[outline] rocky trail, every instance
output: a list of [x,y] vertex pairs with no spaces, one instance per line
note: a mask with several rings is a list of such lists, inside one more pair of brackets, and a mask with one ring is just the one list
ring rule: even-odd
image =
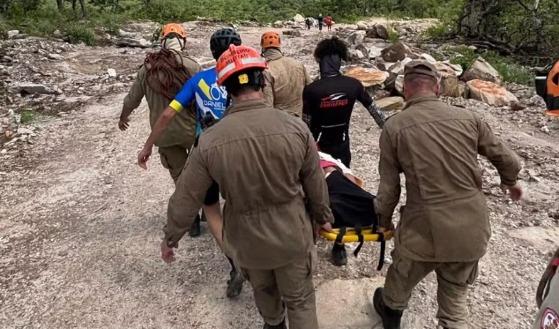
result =
[[[105,47],[71,45],[55,39],[24,38],[0,41],[0,138],[0,328],[191,328],[196,329],[261,328],[262,324],[247,284],[239,299],[230,300],[225,297],[228,264],[205,228],[200,238],[184,237],[178,252],[178,261],[169,267],[159,259],[159,246],[167,201],[174,188],[155,152],[145,172],[135,164],[136,155],[149,132],[148,111],[145,103],[133,114],[130,129],[125,132],[118,131],[117,124],[123,97],[145,55],[149,37],[156,27],[150,23],[136,23],[126,27],[118,40]],[[535,313],[535,289],[551,250],[559,246],[559,125],[544,116],[541,99],[536,97],[533,88],[516,85],[505,85],[515,98],[514,102],[492,106],[478,100],[459,97],[444,97],[448,102],[478,112],[520,156],[524,166],[520,179],[527,195],[521,203],[512,203],[500,192],[498,174],[485,160],[479,159],[484,171],[484,189],[490,206],[493,235],[487,255],[481,260],[479,278],[473,286],[469,298],[471,328],[528,328]],[[375,287],[383,284],[386,269],[377,273],[378,245],[366,244],[358,258],[350,257],[348,266],[337,268],[328,261],[330,243],[318,241],[319,259],[315,276],[320,324],[323,329],[345,328],[362,329],[379,328],[379,320],[369,302]],[[352,126],[353,170],[366,181],[366,190],[376,192],[379,129],[360,105],[355,111]],[[405,316],[405,328],[436,328],[436,278],[430,275],[415,291]],[[275,24],[276,30],[293,31],[283,37],[285,53],[303,61],[313,76],[317,76],[318,68],[312,57],[313,45],[328,33],[298,29],[296,23]],[[202,63],[211,63],[208,40],[217,23],[201,21],[187,23],[189,53]],[[363,47],[370,55],[375,48],[390,46],[390,42],[367,37],[368,29],[364,36],[352,49],[357,67],[376,71],[381,65],[365,58]],[[393,22],[407,43],[413,46],[415,38],[430,21]],[[245,44],[257,47],[261,33],[271,28],[242,25],[238,28]],[[397,80],[398,73],[386,68],[389,74],[373,73],[370,91],[379,99],[389,93],[377,87],[379,77]],[[340,25],[333,32],[351,41],[362,26]],[[387,23],[383,19],[360,24]]]

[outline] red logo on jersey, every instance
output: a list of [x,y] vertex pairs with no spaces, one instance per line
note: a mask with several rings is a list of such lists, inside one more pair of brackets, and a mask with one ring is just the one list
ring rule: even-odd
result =
[[335,93],[321,99],[320,108],[326,109],[345,106],[349,104],[349,101],[346,94],[344,93]]

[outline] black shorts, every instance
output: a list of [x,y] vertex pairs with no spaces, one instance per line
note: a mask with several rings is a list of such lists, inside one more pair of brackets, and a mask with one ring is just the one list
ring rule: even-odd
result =
[[219,185],[214,181],[210,188],[208,190],[205,197],[204,204],[208,206],[211,205],[218,203],[219,201],[220,194],[219,193]]
[[345,175],[337,170],[332,172],[326,179],[330,201],[330,205],[335,219],[334,223],[334,227],[364,227],[376,225],[378,222],[373,201],[375,197],[351,181]]

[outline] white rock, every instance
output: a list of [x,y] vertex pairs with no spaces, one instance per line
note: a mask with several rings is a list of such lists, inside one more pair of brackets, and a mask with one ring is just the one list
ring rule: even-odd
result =
[[115,69],[111,68],[109,68],[108,70],[107,68],[107,73],[109,77],[114,78],[118,77],[117,76],[117,73]]
[[502,78],[498,71],[488,63],[485,59],[480,56],[477,59],[464,74],[463,77],[464,81],[468,81],[476,79],[488,81],[493,82],[497,84],[501,84]]
[[437,60],[429,54],[424,53],[420,55],[420,58],[432,64],[433,64],[437,63]]
[[48,58],[54,60],[62,60],[65,58],[61,55],[52,53],[47,55]]
[[305,18],[301,15],[300,14],[297,14],[293,17],[293,21],[298,23],[302,23],[305,22]]
[[20,34],[20,31],[18,30],[9,30],[8,32],[7,30],[7,35],[9,39],[13,39],[14,38]]
[[7,153],[7,149],[2,149],[0,152],[0,154],[6,154]]
[[33,134],[33,130],[26,128],[20,127],[19,129],[18,127],[17,134],[20,135],[29,135]]

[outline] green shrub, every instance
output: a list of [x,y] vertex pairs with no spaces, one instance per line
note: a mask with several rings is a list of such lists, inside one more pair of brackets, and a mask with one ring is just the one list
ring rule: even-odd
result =
[[78,24],[72,24],[65,28],[64,32],[70,43],[77,43],[82,42],[89,46],[94,45],[96,40],[94,32],[91,28]]

